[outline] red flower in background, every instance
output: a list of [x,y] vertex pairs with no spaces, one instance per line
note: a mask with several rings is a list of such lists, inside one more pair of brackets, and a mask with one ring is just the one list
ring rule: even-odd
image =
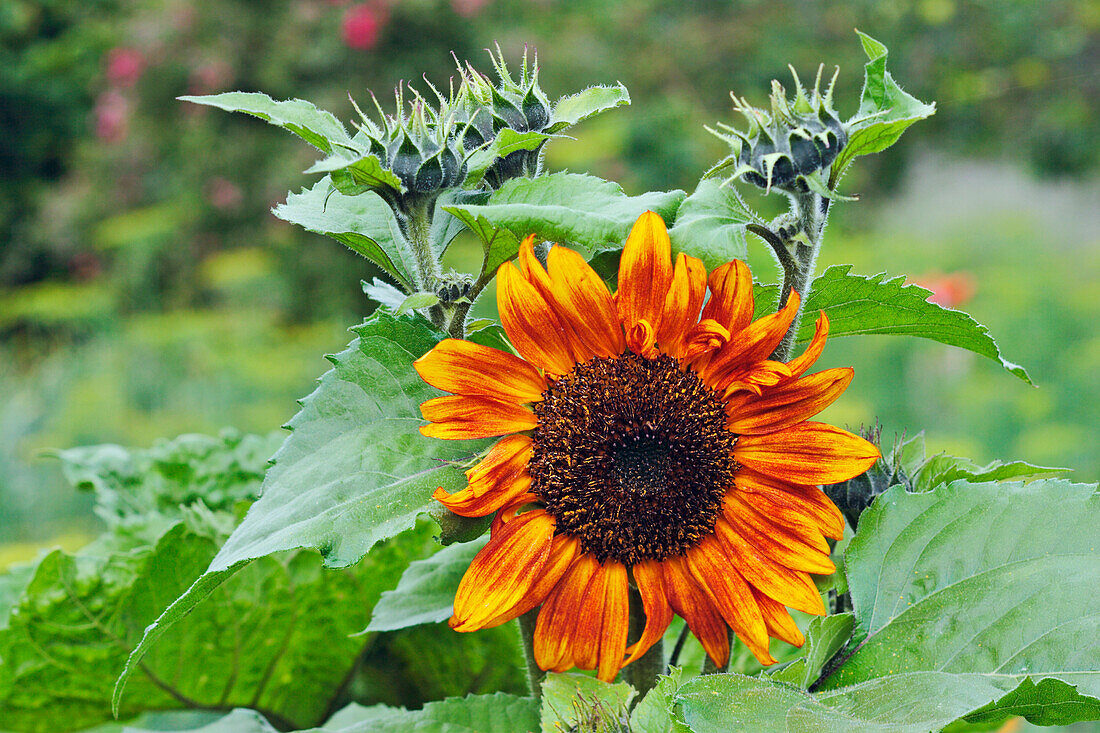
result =
[[130,104],[123,94],[114,90],[110,90],[103,93],[97,98],[94,111],[95,121],[95,134],[102,141],[109,144],[121,142],[127,136],[131,111]]
[[370,4],[363,3],[350,6],[343,16],[341,29],[344,42],[350,48],[356,50],[369,50],[376,45],[382,28],[387,20],[384,10]]
[[451,0],[452,9],[459,15],[466,17],[472,17],[478,14],[489,2],[489,0]]
[[107,79],[111,85],[126,88],[131,87],[140,79],[146,64],[145,58],[141,51],[133,48],[117,47],[108,51],[106,59],[106,73]]
[[913,278],[909,278],[909,282],[932,291],[927,300],[947,308],[956,308],[964,304],[972,298],[976,289],[976,284],[972,276],[966,272],[955,272],[946,274],[938,273],[929,273],[923,276]]

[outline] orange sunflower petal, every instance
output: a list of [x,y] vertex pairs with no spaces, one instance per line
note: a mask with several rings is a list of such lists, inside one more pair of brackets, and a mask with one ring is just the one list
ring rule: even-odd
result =
[[702,360],[707,359],[714,352],[720,349],[729,341],[731,334],[725,327],[715,320],[711,319],[703,319],[689,329],[685,338],[684,350],[682,358],[689,363],[696,365],[699,372],[703,367]]
[[538,401],[547,387],[546,379],[529,363],[511,354],[472,342],[454,339],[444,339],[426,354],[412,363],[424,382],[450,393],[485,397],[519,403]]
[[823,350],[829,331],[829,321],[824,311],[820,311],[819,317],[815,325],[815,332],[809,347],[799,356],[787,363],[794,377],[798,377],[805,373],[819,358]]
[[738,497],[764,515],[773,517],[787,524],[818,528],[824,536],[840,539],[843,535],[845,521],[842,513],[819,487],[793,484],[760,474],[743,467],[736,476]]
[[615,357],[625,349],[624,335],[616,314],[616,305],[605,284],[579,254],[565,247],[555,246],[549,251],[548,266],[550,284],[556,300],[560,306],[559,314],[566,319],[590,356]]
[[621,322],[628,333],[635,324],[644,318],[656,332],[672,279],[671,243],[663,220],[655,212],[647,211],[641,215],[635,223],[622,250],[618,275],[617,310]]
[[527,492],[532,480],[526,468],[532,453],[531,438],[525,435],[510,435],[497,442],[477,465],[466,471],[467,487],[450,495],[440,487],[433,494],[433,498],[439,501],[454,513],[469,517],[486,516],[513,502]]
[[688,565],[698,585],[704,589],[727,623],[752,652],[761,664],[771,664],[776,661],[768,652],[768,635],[761,613],[752,595],[751,588],[741,573],[742,568],[727,555],[714,535],[705,538],[685,554]]
[[475,557],[459,584],[454,603],[454,613],[450,621],[451,627],[458,631],[471,631],[484,628],[489,621],[499,618],[502,610],[515,607],[536,582],[550,552],[555,523],[552,517],[544,511],[535,509],[502,526]]
[[668,601],[663,572],[659,561],[647,560],[636,564],[632,567],[633,577],[641,597],[646,618],[646,624],[639,639],[626,650],[630,657],[624,662],[624,666],[643,656],[663,635],[671,622],[673,613]]
[[724,389],[731,380],[731,376],[767,358],[779,344],[797,313],[801,298],[797,292],[792,291],[787,303],[779,312],[765,316],[751,323],[739,332],[731,332],[731,339],[713,359],[704,378],[707,383],[717,388]]
[[486,397],[451,395],[430,399],[421,404],[422,415],[431,423],[419,429],[424,436],[446,439],[472,439],[498,436],[533,429],[537,424],[534,412],[513,402],[504,402]]
[[561,375],[570,372],[574,365],[572,342],[566,328],[545,298],[523,275],[512,263],[504,263],[498,270],[498,308],[502,326],[516,349],[528,362],[554,375]]
[[776,432],[759,435],[744,435],[739,438],[733,452],[734,458],[742,464],[759,472],[794,483],[809,485],[831,484],[849,479],[868,470],[880,456],[878,449],[866,440],[841,429],[826,424],[807,421]]
[[835,571],[835,566],[829,558],[829,547],[818,532],[803,533],[776,523],[766,516],[760,514],[750,506],[742,501],[734,490],[726,495],[722,515],[732,530],[756,548],[761,554],[795,570],[818,574],[829,574]]
[[580,553],[580,544],[577,538],[564,534],[558,534],[553,537],[549,555],[536,581],[518,604],[505,610],[497,617],[487,623],[486,627],[496,626],[530,611],[544,602]]
[[769,635],[799,648],[805,643],[805,638],[801,631],[795,623],[786,607],[762,593],[754,589],[754,596],[761,610]]
[[663,352],[678,358],[684,354],[685,337],[689,329],[697,322],[706,290],[706,269],[702,262],[696,258],[680,253],[677,257],[670,287],[665,296],[663,308],[656,337],[657,343]]
[[754,301],[751,272],[745,263],[737,259],[716,268],[711,274],[709,280],[710,298],[703,308],[701,319],[713,319],[729,331],[734,333],[747,327],[751,321],[754,311]]
[[843,393],[853,378],[854,372],[851,368],[837,368],[825,370],[799,380],[792,380],[764,390],[762,396],[749,392],[742,392],[727,398],[726,408],[730,418],[727,426],[732,432],[744,435],[769,433],[793,426],[822,411]]
[[629,613],[628,584],[625,566],[618,562],[610,561],[595,568],[579,608],[573,609],[576,625],[573,647],[574,664],[583,669],[598,669],[599,678],[608,682],[612,681],[621,667],[626,644]]
[[706,592],[699,588],[693,579],[692,574],[683,557],[672,556],[666,559],[662,564],[669,604],[676,613],[683,617],[691,631],[699,640],[704,649],[718,668],[724,667],[729,661],[729,640],[728,627]]
[[562,672],[574,666],[574,638],[576,633],[577,615],[584,598],[586,590],[599,564],[593,555],[584,552],[578,556],[568,568],[557,585],[547,598],[538,615],[533,643],[536,662],[541,669]]

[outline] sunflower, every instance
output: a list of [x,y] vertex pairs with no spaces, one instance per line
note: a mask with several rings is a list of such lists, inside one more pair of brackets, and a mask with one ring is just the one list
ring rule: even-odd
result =
[[[624,246],[614,296],[579,254],[558,245],[550,249],[545,268],[535,256],[532,235],[523,242],[516,264],[504,263],[497,272],[500,322],[519,356],[463,340],[445,339],[414,364],[424,381],[451,394],[423,402],[423,435],[447,440],[503,436],[466,475],[469,486],[452,494],[438,488],[433,497],[459,516],[495,516],[489,541],[472,562],[457,590],[450,627],[467,632],[504,623],[540,606],[534,634],[535,660],[543,670],[594,669],[607,682],[661,638],[675,613],[681,615],[717,666],[727,664],[730,628],[762,664],[771,664],[770,636],[798,646],[805,640],[786,609],[823,615],[823,603],[810,575],[834,572],[825,537],[841,538],[845,520],[817,485],[842,481],[866,471],[880,454],[874,446],[849,432],[808,419],[834,401],[851,382],[852,369],[834,368],[804,376],[823,350],[829,326],[823,312],[807,351],[786,363],[769,359],[798,312],[799,295],[793,291],[781,311],[755,320],[751,273],[743,262],[732,261],[707,274],[701,261],[680,253],[673,264],[668,231],[659,216],[649,211],[637,220]],[[639,638],[627,646],[630,587],[636,588],[647,621]]]

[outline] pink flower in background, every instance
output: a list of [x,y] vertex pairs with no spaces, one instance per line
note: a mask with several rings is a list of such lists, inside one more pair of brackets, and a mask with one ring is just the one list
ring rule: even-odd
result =
[[909,282],[932,291],[931,295],[926,299],[930,302],[938,304],[947,308],[956,308],[970,300],[974,295],[976,288],[976,284],[973,278],[969,273],[961,271],[947,274],[937,273],[930,273],[919,277],[909,278]]
[[241,190],[235,183],[221,176],[214,176],[207,180],[205,188],[205,195],[209,204],[215,208],[225,211],[238,209],[243,201],[243,195]]
[[226,60],[217,59],[195,67],[190,74],[189,85],[189,93],[196,95],[209,94],[226,91],[233,83],[235,75],[234,69]]
[[117,47],[108,51],[106,59],[106,77],[110,84],[124,88],[132,87],[140,79],[146,64],[145,56],[138,49],[123,47]]
[[489,2],[489,0],[451,0],[452,9],[458,14],[464,17],[472,17],[479,13]]
[[94,111],[95,123],[95,134],[102,141],[109,144],[121,142],[127,136],[131,111],[129,102],[124,95],[115,90],[109,90],[99,95],[97,99]]
[[369,50],[375,46],[386,20],[385,13],[378,8],[366,3],[362,3],[350,6],[344,15],[341,28],[344,42],[350,48],[356,50]]

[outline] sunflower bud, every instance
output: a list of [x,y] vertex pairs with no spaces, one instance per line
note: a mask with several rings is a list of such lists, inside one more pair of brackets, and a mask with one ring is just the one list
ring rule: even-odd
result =
[[856,528],[860,515],[869,507],[875,497],[895,485],[902,484],[907,491],[912,490],[912,481],[901,466],[901,442],[896,440],[893,450],[888,453],[881,451],[881,426],[877,424],[870,428],[860,430],[860,436],[879,447],[882,455],[868,471],[844,482],[822,486],[824,492],[842,512],[852,528]]
[[827,171],[848,140],[848,130],[832,106],[832,95],[839,68],[834,74],[824,95],[820,92],[822,67],[818,71],[812,92],[806,92],[792,66],[795,85],[794,99],[788,99],[784,87],[773,80],[769,111],[753,107],[746,100],[731,94],[735,107],[747,120],[747,129],[741,130],[719,123],[719,130],[707,129],[729,144],[733,152],[709,171],[708,176],[733,168],[726,176],[730,180],[741,178],[766,190],[776,189],[790,193],[827,192]]
[[450,305],[469,295],[473,284],[472,278],[469,274],[461,273],[453,270],[441,276],[436,291],[436,295],[442,303]]

